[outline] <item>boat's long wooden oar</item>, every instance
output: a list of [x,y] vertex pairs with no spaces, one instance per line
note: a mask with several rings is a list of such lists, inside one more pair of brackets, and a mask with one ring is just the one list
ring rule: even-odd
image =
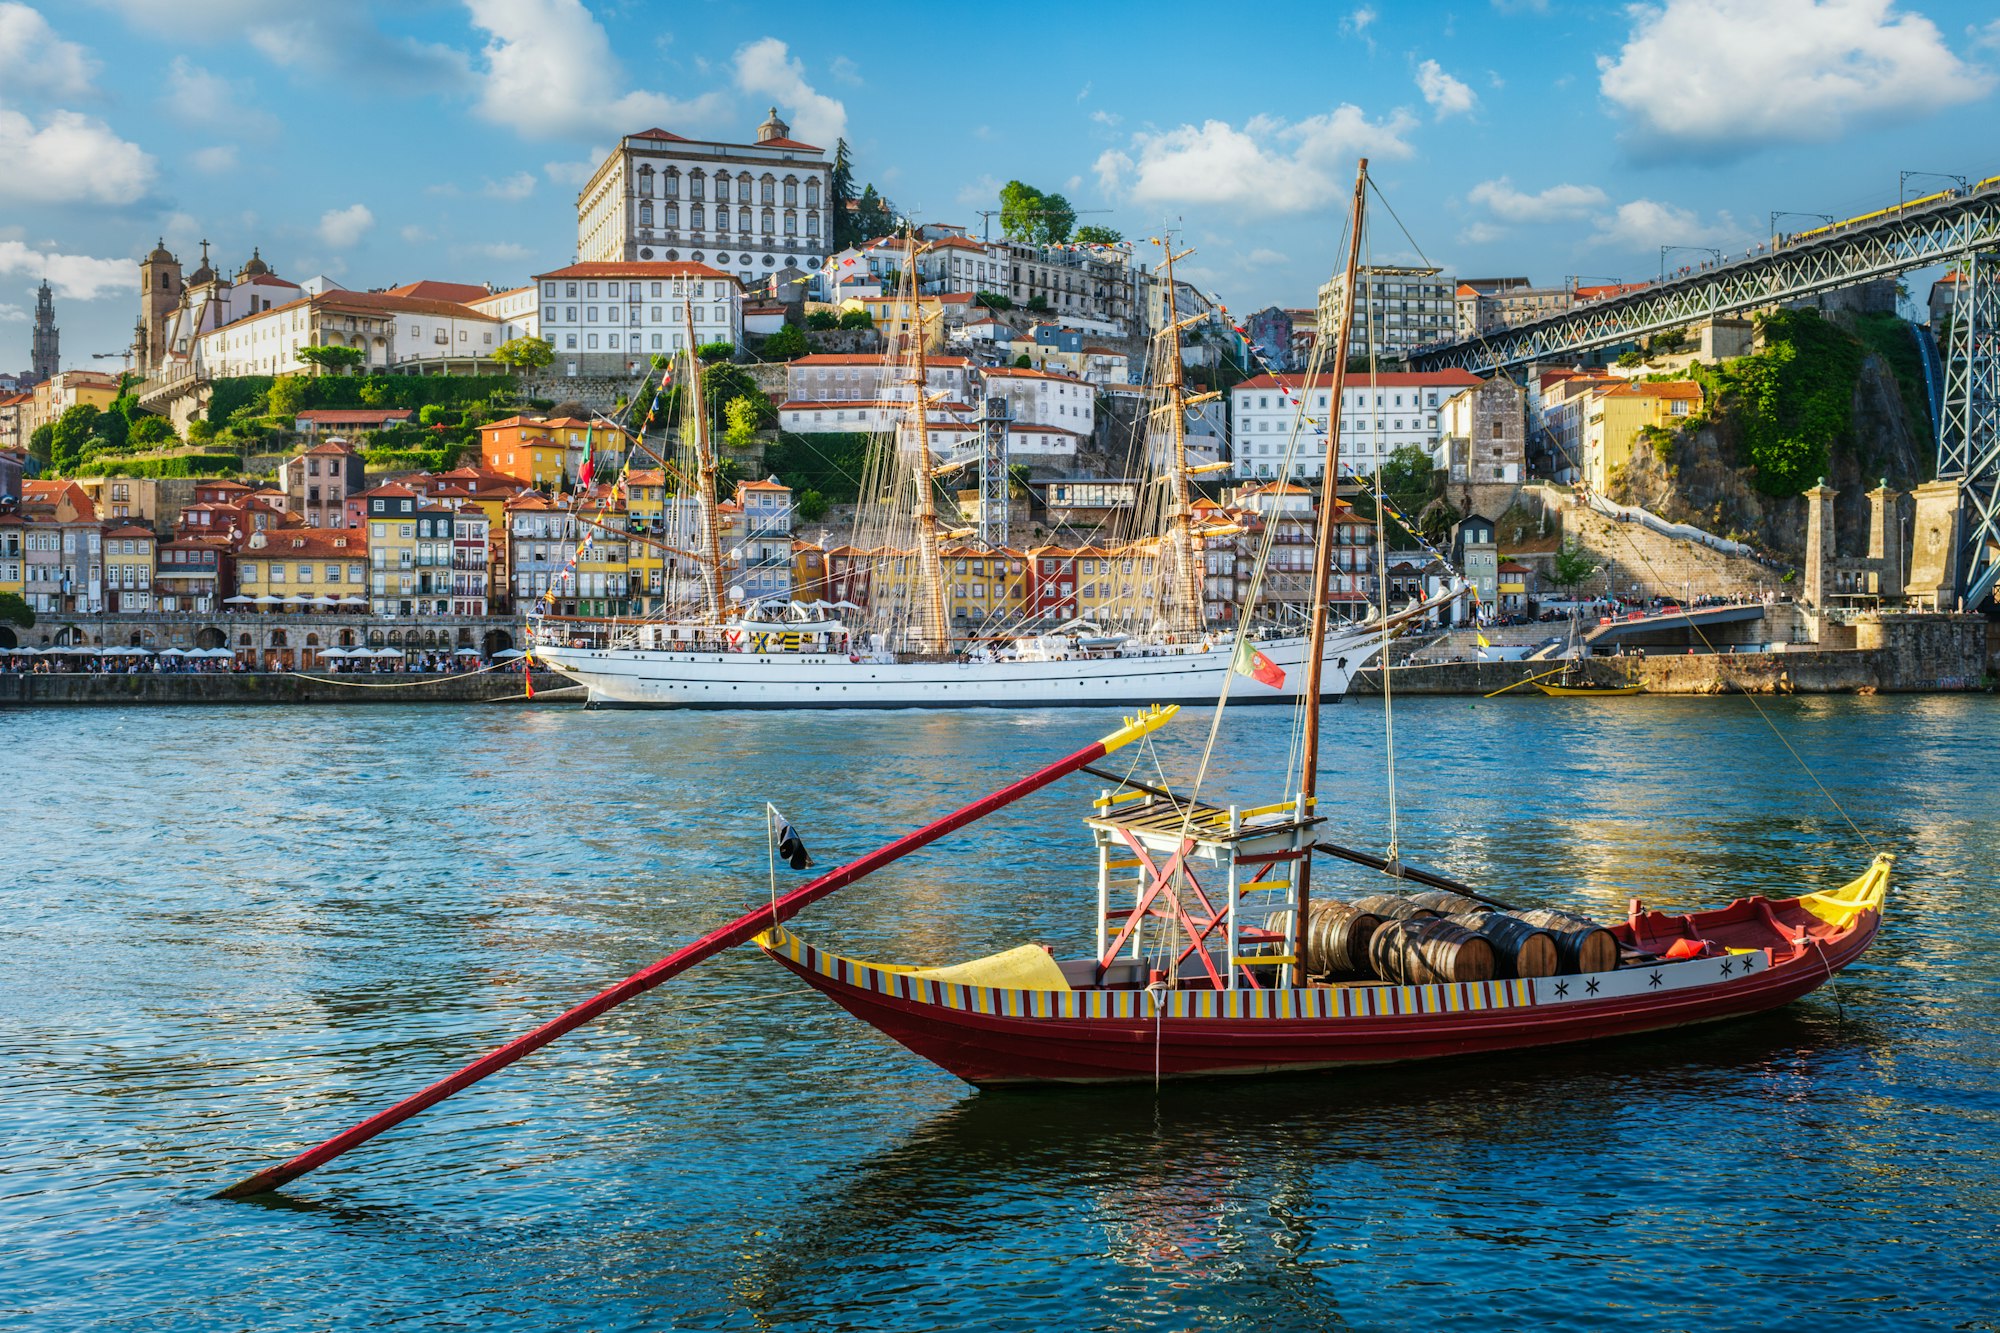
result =
[[1124,727],[1101,740],[963,808],[749,911],[453,1074],[284,1163],[259,1172],[216,1193],[217,1198],[243,1198],[274,1190],[417,1114],[618,1005],[654,987],[707,958],[749,940],[825,896],[926,845],[1071,773],[1164,725],[1179,708],[1169,705],[1128,720]]
[[1487,694],[1481,697],[1489,699],[1500,695],[1530,683],[1545,679],[1550,676],[1560,674],[1568,669],[1569,663],[1566,662],[1563,666],[1525,678]]

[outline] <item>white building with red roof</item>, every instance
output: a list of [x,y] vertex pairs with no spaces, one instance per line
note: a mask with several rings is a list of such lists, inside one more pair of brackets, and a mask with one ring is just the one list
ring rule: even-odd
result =
[[578,259],[584,262],[685,262],[709,264],[733,275],[746,288],[788,268],[816,277],[823,269],[832,231],[827,205],[831,167],[824,148],[795,140],[774,107],[750,144],[691,139],[656,127],[623,137],[577,195]]
[[676,261],[584,261],[534,276],[540,295],[539,334],[555,348],[555,373],[571,376],[629,376],[646,370],[652,357],[719,342],[741,345],[743,332],[743,288],[736,276],[705,264]]

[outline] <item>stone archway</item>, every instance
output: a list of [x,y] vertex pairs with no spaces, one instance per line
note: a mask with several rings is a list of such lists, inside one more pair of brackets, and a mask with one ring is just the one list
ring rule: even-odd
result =
[[219,628],[208,626],[195,631],[194,646],[201,649],[213,649],[227,646],[227,636]]
[[127,646],[136,647],[141,646],[142,642],[142,636],[138,631],[134,631],[129,635]]
[[355,647],[356,637],[355,630],[344,628],[338,631],[338,646],[345,647]]
[[5,624],[0,624],[0,649],[10,649],[20,646],[18,638],[13,628]]
[[489,658],[497,653],[511,649],[515,646],[511,633],[503,629],[492,629],[487,632],[482,641],[482,654]]

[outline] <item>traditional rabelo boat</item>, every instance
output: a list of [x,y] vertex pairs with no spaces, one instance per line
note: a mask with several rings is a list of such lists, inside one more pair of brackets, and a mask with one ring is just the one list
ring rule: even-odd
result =
[[[1178,707],[1155,707],[1098,741],[851,862],[762,903],[511,1042],[317,1146],[221,1190],[219,1197],[251,1197],[280,1187],[708,958],[751,941],[791,973],[919,1055],[974,1085],[1118,1082],[1293,1071],[1509,1051],[1687,1026],[1770,1010],[1815,990],[1861,956],[1879,930],[1894,857],[1884,854],[1844,887],[1777,900],[1748,896],[1711,910],[1672,914],[1631,903],[1625,920],[1607,926],[1558,911],[1517,911],[1452,880],[1401,863],[1393,845],[1383,857],[1331,843],[1316,796],[1319,706],[1304,704],[1296,787],[1283,799],[1263,805],[1213,805],[1092,765],[1168,723]],[[1051,783],[1081,771],[1108,779],[1085,821],[1096,847],[1095,946],[1089,955],[1060,962],[1038,942],[953,966],[884,965],[820,950],[784,925],[807,906]],[[1313,868],[1321,856],[1361,864],[1425,891],[1316,899]],[[1321,524],[1303,699],[1315,700],[1326,627],[1331,524]],[[1358,174],[1338,347],[1349,345],[1366,162]],[[773,847],[796,866],[805,862],[784,826]],[[1322,504],[1335,504],[1336,457],[1323,468]],[[1341,358],[1333,358],[1333,401],[1339,401]]]
[[1637,683],[1597,685],[1536,682],[1537,689],[1546,695],[1556,697],[1604,697],[1629,696],[1645,692],[1645,685]]

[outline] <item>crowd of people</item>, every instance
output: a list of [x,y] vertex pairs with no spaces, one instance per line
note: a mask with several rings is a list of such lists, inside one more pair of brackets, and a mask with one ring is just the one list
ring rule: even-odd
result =
[[460,674],[481,670],[501,660],[470,652],[424,651],[408,655],[397,649],[297,649],[303,660],[291,654],[271,653],[272,661],[260,664],[254,654],[243,656],[227,648],[155,651],[136,647],[0,647],[0,673],[29,674],[223,674],[269,670],[295,670],[315,674]]

